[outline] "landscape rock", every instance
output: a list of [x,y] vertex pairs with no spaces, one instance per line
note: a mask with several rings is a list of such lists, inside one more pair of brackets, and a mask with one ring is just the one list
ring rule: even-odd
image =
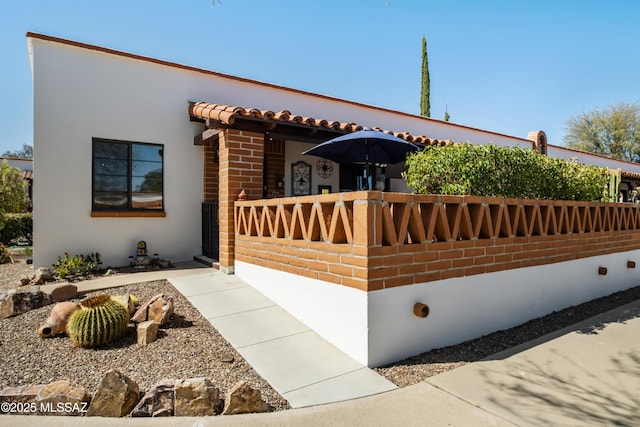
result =
[[0,403],[29,403],[34,402],[36,397],[41,390],[45,386],[41,385],[23,385],[25,386],[10,387],[0,390]]
[[162,379],[146,392],[142,398],[131,412],[131,417],[148,417],[173,416],[174,412],[174,392],[175,380],[169,379]]
[[152,320],[142,322],[137,325],[137,344],[142,345],[147,345],[153,342],[157,339],[157,335],[159,327],[159,323]]
[[161,293],[156,295],[139,306],[138,310],[134,314],[131,318],[131,321],[135,323],[139,323],[147,320],[148,309],[150,305],[158,299],[163,297],[164,294]]
[[177,380],[175,384],[175,395],[174,412],[175,416],[205,416],[214,415],[220,408],[220,393],[218,388],[207,378],[190,378],[192,379]]
[[21,314],[40,307],[51,304],[52,302],[51,296],[41,291],[35,292],[8,292],[7,296],[0,304],[0,319],[3,319]]
[[39,267],[35,272],[33,277],[32,282],[37,285],[41,285],[49,281],[55,281],[54,273],[52,269],[47,267]]
[[168,322],[170,317],[174,310],[173,298],[169,296],[163,296],[152,303],[149,307],[147,315],[147,320],[152,320],[160,324],[164,324]]
[[262,400],[260,391],[252,388],[249,384],[244,381],[241,381],[228,391],[225,400],[225,404],[221,415],[228,415],[250,413],[254,413],[269,412],[269,405],[263,400]]
[[86,412],[90,400],[90,396],[84,388],[76,387],[72,386],[68,381],[57,381],[42,387],[38,393],[35,400],[39,414],[48,415],[64,415],[79,416]]
[[78,294],[77,291],[77,286],[69,283],[62,283],[64,284],[57,285],[47,292],[50,295],[54,302],[58,302],[67,301],[71,299],[76,298]]
[[126,415],[133,409],[140,399],[140,392],[138,384],[123,374],[116,370],[110,370],[105,375],[99,384],[88,408],[86,416],[121,417]]
[[31,278],[24,276],[22,276],[20,280],[22,286],[27,286],[31,282]]

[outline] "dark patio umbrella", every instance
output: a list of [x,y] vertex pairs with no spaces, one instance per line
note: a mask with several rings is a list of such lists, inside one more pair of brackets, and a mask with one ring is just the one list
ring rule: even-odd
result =
[[371,163],[388,164],[398,163],[405,160],[407,153],[419,150],[419,147],[407,141],[383,132],[370,129],[366,129],[337,137],[322,143],[302,153],[304,155],[312,155],[328,159],[338,163],[348,163],[365,162],[366,166],[365,178],[368,186],[369,168]]

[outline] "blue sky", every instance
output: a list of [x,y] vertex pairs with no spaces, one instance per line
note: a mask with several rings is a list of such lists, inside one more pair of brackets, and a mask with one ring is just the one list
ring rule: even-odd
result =
[[619,102],[640,102],[640,24],[640,2],[632,0],[610,2],[590,0],[449,1],[369,0],[364,1],[222,0],[213,7],[211,0],[119,0],[101,1],[1,0],[0,11],[0,153],[32,143],[32,87],[25,33],[31,31],[101,46],[410,113],[419,114],[421,38],[427,36],[431,82],[431,116],[442,119],[447,105],[452,122],[522,137],[532,130],[545,130],[551,144],[562,144],[566,121],[573,116]]

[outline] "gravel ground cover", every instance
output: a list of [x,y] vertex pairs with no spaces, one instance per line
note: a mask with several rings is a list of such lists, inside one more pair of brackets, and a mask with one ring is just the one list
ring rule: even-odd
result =
[[6,292],[7,290],[21,287],[20,279],[24,276],[30,277],[33,273],[33,269],[31,265],[26,264],[27,257],[21,252],[11,251],[14,263],[0,264],[0,293]]
[[224,394],[240,380],[246,381],[254,388],[260,390],[264,400],[276,410],[290,409],[289,404],[261,377],[253,369],[200,313],[172,286],[165,280],[161,280],[116,288],[86,294],[91,296],[107,293],[111,295],[131,293],[143,301],[159,293],[165,293],[174,297],[175,310],[169,323],[161,327],[156,341],[146,346],[137,346],[135,329],[131,326],[125,336],[104,348],[98,349],[75,348],[66,334],[42,340],[37,334],[37,329],[48,317],[52,306],[46,306],[15,317],[0,320],[0,355],[2,362],[0,369],[0,388],[29,384],[44,384],[59,380],[67,380],[75,386],[85,387],[89,392],[94,392],[100,380],[109,369],[116,369],[136,381],[141,388],[148,388],[162,378],[178,379],[183,378],[208,377]]
[[[12,318],[0,321],[0,353],[2,360],[0,371],[0,387],[46,383],[54,380],[67,379],[73,384],[94,390],[102,376],[110,368],[118,369],[135,380],[144,388],[163,378],[208,377],[225,392],[238,381],[245,380],[260,391],[267,402],[276,410],[288,409],[289,405],[267,382],[263,380],[218,332],[199,313],[186,299],[165,280],[109,289],[108,293],[113,294],[129,292],[143,300],[161,292],[175,295],[176,310],[170,325],[161,329],[158,340],[145,348],[136,345],[135,331],[131,329],[125,337],[113,345],[101,350],[89,350],[74,348],[67,336],[44,340],[37,337],[36,330],[46,319],[51,307],[46,307]],[[508,330],[498,332],[457,345],[433,350],[375,370],[400,387],[415,384],[429,377],[481,359],[628,303],[640,299],[640,286],[556,312]],[[31,273],[31,267],[18,257],[15,264],[0,265],[0,291],[19,286],[19,280],[22,275]],[[233,357],[231,364],[225,361]]]

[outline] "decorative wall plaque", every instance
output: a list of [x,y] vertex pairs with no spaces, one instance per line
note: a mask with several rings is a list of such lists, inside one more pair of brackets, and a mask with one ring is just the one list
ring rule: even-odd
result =
[[297,162],[292,164],[292,195],[297,196],[303,195],[307,195],[311,194],[311,165],[308,164],[302,161]]

